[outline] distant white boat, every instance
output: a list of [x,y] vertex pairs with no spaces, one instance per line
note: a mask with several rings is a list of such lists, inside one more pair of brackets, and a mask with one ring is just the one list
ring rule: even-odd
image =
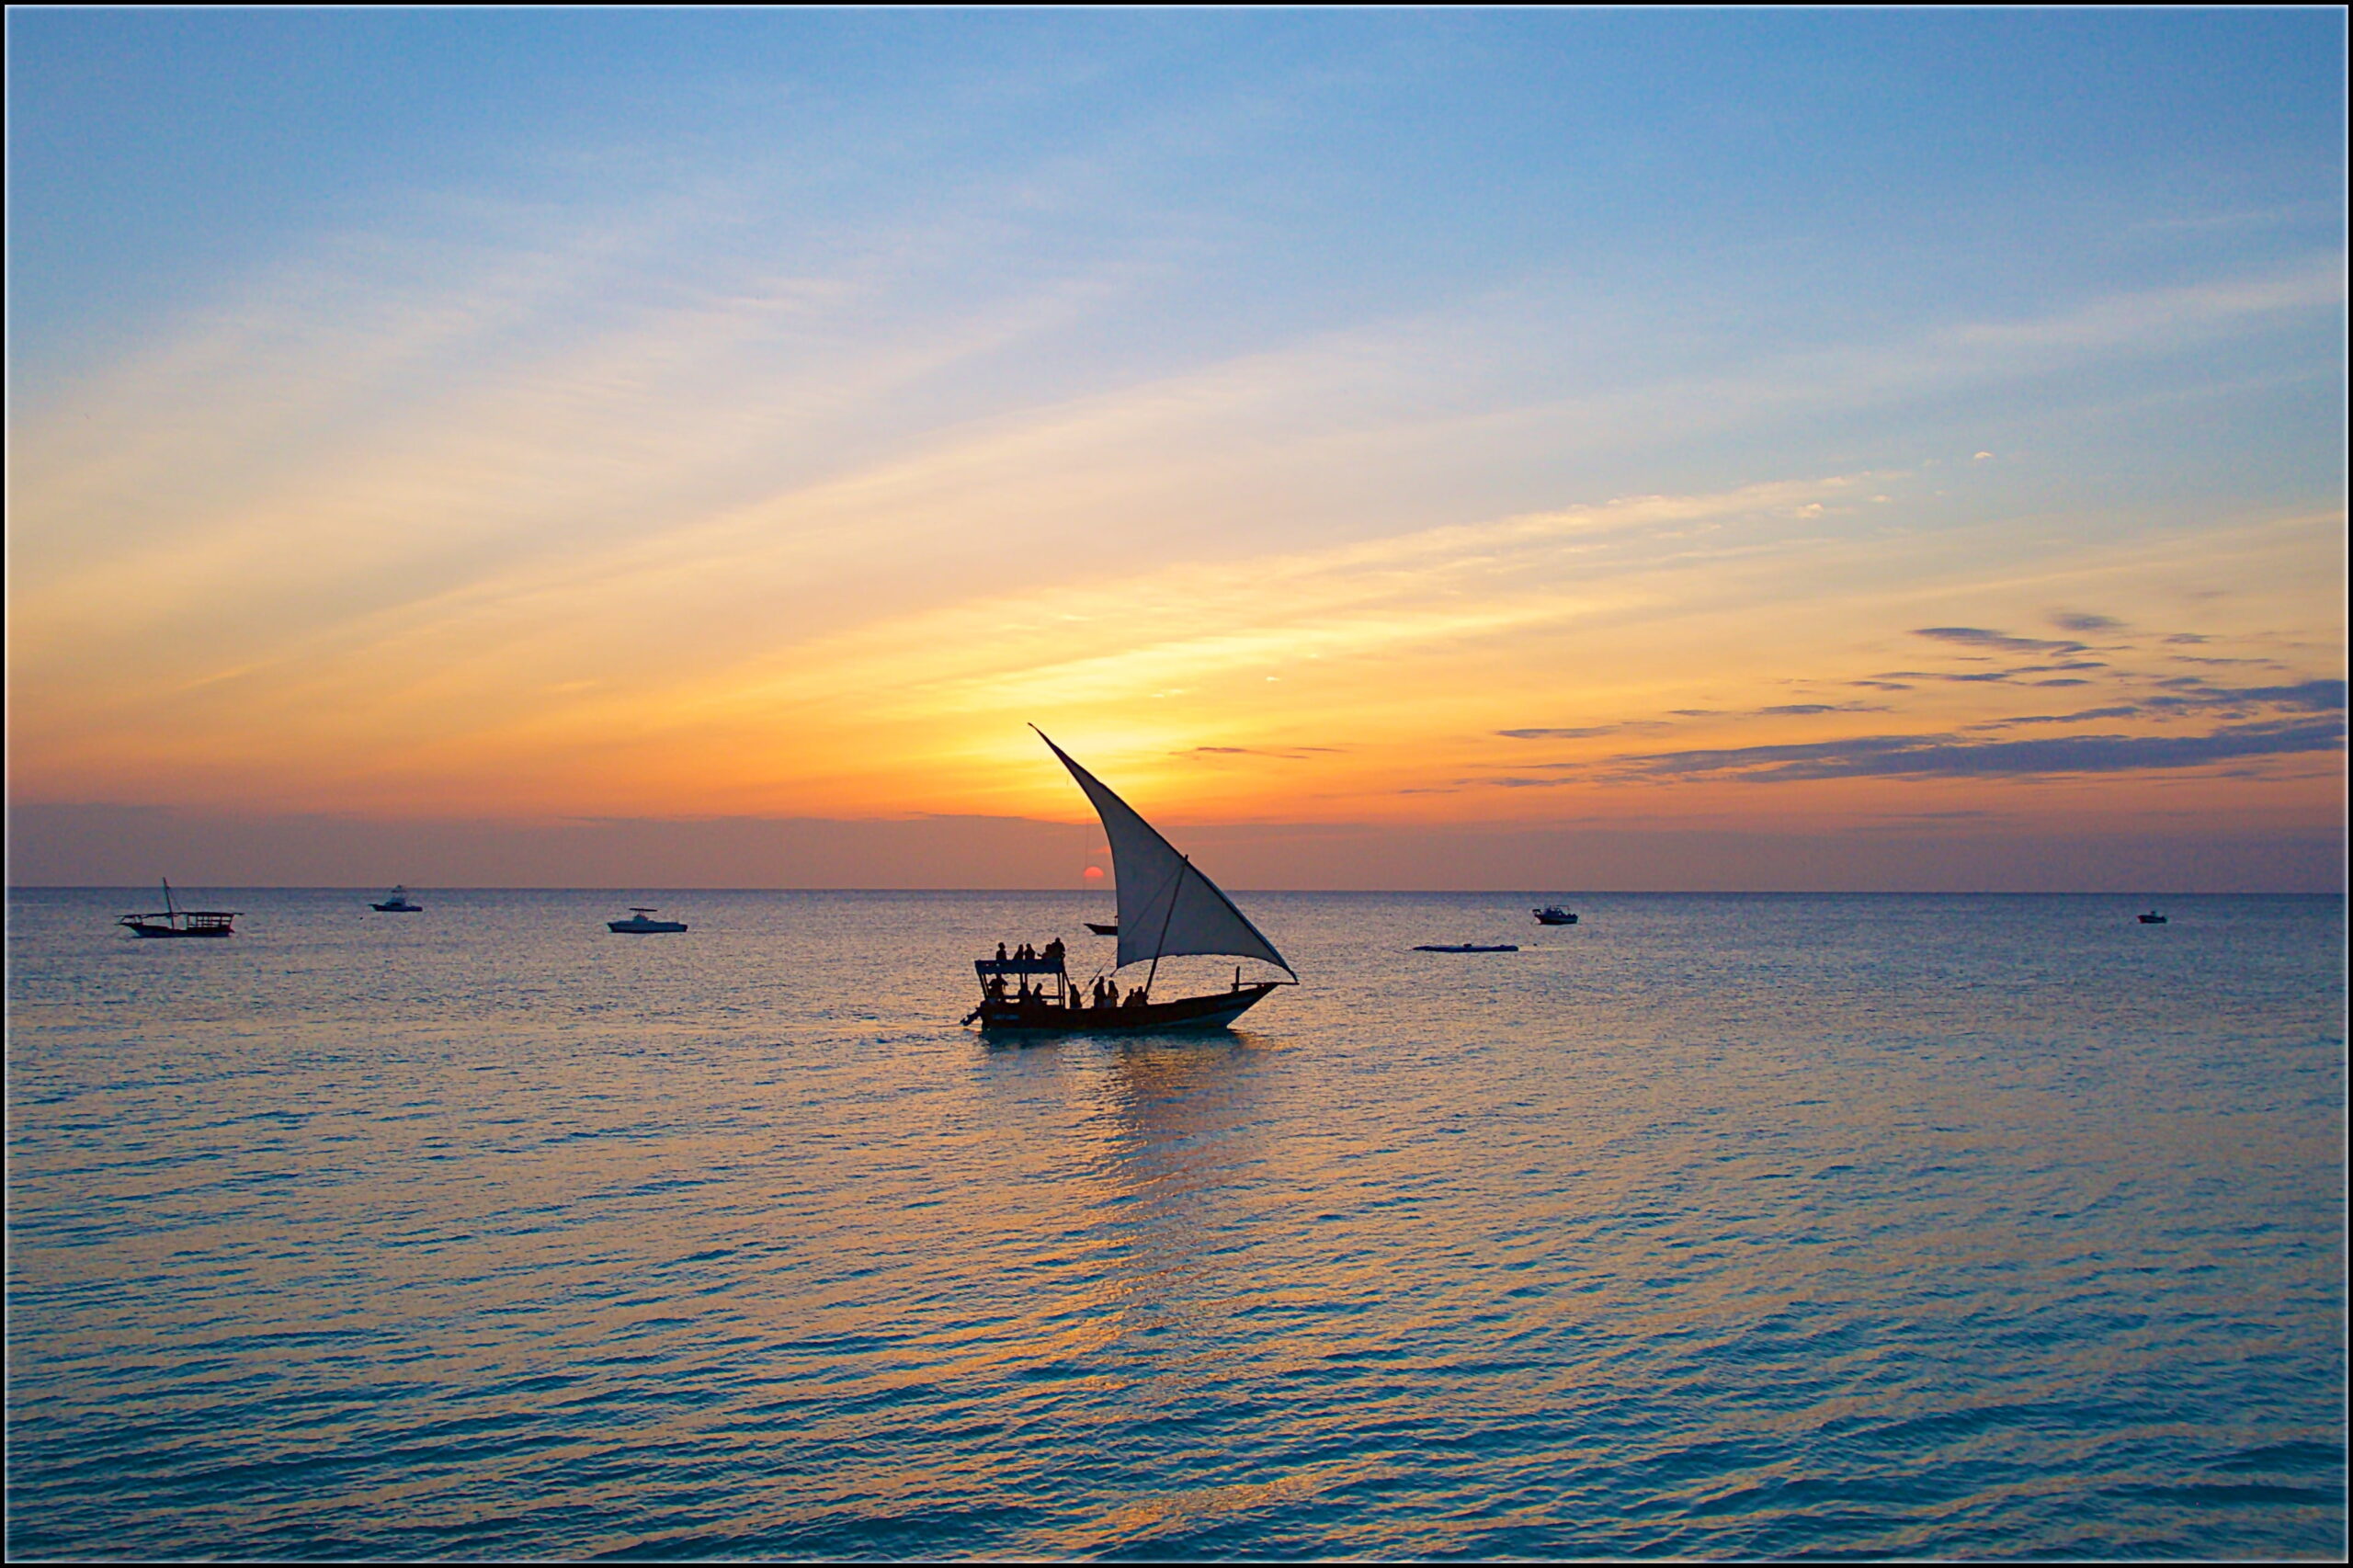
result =
[[618,934],[650,934],[684,932],[689,927],[682,922],[652,919],[655,910],[653,906],[632,906],[631,918],[608,921],[608,930]]
[[396,886],[382,901],[370,903],[371,909],[379,912],[400,913],[415,913],[423,911],[423,906],[410,901],[404,886]]

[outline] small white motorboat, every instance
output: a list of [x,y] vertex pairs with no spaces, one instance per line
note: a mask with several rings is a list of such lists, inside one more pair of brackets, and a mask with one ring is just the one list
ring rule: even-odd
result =
[[632,906],[631,918],[608,921],[608,930],[618,934],[650,934],[683,932],[688,929],[688,925],[681,922],[652,919],[655,910],[653,906]]

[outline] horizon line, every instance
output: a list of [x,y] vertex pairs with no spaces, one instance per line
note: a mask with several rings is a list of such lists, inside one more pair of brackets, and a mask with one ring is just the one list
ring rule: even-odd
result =
[[[1732,889],[1594,888],[1574,890],[1493,887],[1448,889],[1239,888],[1228,891],[1254,895],[1374,897],[1405,896],[1585,897],[1898,897],[2239,898],[2258,897],[2344,899],[2347,891],[2244,890],[2225,892],[2150,889],[2129,892],[2091,889],[2062,890],[1906,888],[1903,889],[1822,889],[1779,888]],[[1089,896],[1109,890],[1022,887],[676,886],[650,883],[590,885],[429,883],[408,891],[522,892],[833,893]],[[189,886],[248,891],[361,893],[382,890],[382,883],[345,884],[200,882]],[[143,883],[7,883],[7,893],[58,892],[140,892]]]

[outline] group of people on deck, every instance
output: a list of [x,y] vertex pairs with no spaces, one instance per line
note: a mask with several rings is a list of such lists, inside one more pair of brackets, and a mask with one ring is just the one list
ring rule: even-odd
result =
[[1039,961],[1060,966],[1065,955],[1064,944],[1057,937],[1049,940],[1042,949],[1035,949],[1028,943],[1020,944],[1009,956],[1006,945],[1002,942],[998,943],[995,958],[998,962],[1012,960],[1026,962]]
[[1144,987],[1138,986],[1130,991],[1123,1005],[1117,983],[1107,977],[1098,976],[1092,986],[1092,1006],[1098,1009],[1117,1008],[1122,1006],[1140,1006],[1146,1005],[1149,1000]]
[[[1037,962],[1051,965],[1055,971],[1061,972],[1067,949],[1058,937],[1038,949],[1024,942],[1008,952],[1006,943],[997,944],[996,961]],[[1129,992],[1123,1003],[1117,982],[1099,974],[1091,984],[1089,1006],[1096,1009],[1143,1006],[1148,1001],[1146,987],[1139,985]],[[1047,1005],[1051,1001],[1045,986],[1032,987],[1027,975],[1020,975],[1011,999],[1022,1006]],[[1001,1002],[1008,1000],[1005,975],[991,974],[984,984],[984,994],[990,1001]],[[1074,1011],[1082,1009],[1075,986],[1068,988],[1063,1005]]]

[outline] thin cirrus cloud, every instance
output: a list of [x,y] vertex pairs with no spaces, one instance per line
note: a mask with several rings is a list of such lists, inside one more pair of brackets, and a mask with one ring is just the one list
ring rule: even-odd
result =
[[2129,704],[2085,710],[2070,714],[2033,714],[2014,716],[1966,726],[1972,731],[1994,731],[2032,725],[2075,723],[2120,718],[2138,718],[2146,716],[2152,710],[2142,704]]
[[[1527,741],[1581,740],[1610,735],[1652,733],[1675,728],[1669,722],[1659,720],[1631,720],[1608,724],[1562,728],[1526,727],[1504,729],[1494,732],[1498,737]],[[1835,713],[1890,711],[1884,704],[1849,703],[1774,704],[1748,710],[1744,714],[1728,714],[1713,710],[1677,710],[1675,716],[1688,720],[1775,717],[1806,717]]]
[[1306,745],[1291,747],[1247,747],[1215,745],[1200,745],[1177,755],[1192,758],[1254,757],[1290,761],[1307,760],[1318,756],[1338,755],[1346,748],[1319,745]]
[[[1900,680],[1943,682],[1966,685],[2008,683],[2028,676],[2063,671],[2105,668],[2104,661],[2072,661],[2060,664],[2012,666],[1986,671],[1884,671],[1871,680],[1849,682],[1859,686],[1879,686],[1895,689],[1906,688],[1892,684]],[[2061,684],[2047,680],[2030,683],[2040,685]],[[2083,684],[2079,679],[2063,684]]]
[[2029,725],[2077,723],[2120,718],[2174,719],[2205,710],[2222,710],[2243,714],[2268,708],[2317,713],[2344,712],[2347,708],[2347,682],[2329,678],[2268,687],[2215,687],[2172,691],[2147,696],[2131,703],[2084,710],[2073,713],[2017,715],[1970,726],[1973,730],[1995,730]]
[[2240,708],[2271,706],[2315,712],[2346,711],[2348,684],[2343,679],[2318,679],[2281,686],[2252,687],[2211,687],[2198,677],[2176,677],[2162,683],[2176,689],[2143,699],[2143,706],[2149,709]]
[[1613,734],[1664,729],[1668,727],[1665,722],[1654,721],[1629,721],[1624,722],[1590,726],[1561,728],[1518,728],[1500,730],[1495,733],[1505,738],[1529,740],[1585,739]]
[[[342,562],[367,577],[453,540],[456,570],[605,544],[619,528],[701,529],[701,520],[655,505],[657,487],[716,500],[749,455],[832,408],[883,405],[926,377],[1080,319],[1119,292],[1119,265],[974,317],[965,306],[926,342],[920,317],[879,340],[858,327],[899,301],[891,276],[732,279],[626,309],[598,304],[588,335],[554,338],[546,318],[567,320],[612,277],[694,220],[676,215],[634,235],[581,246],[551,236],[515,259],[492,252],[464,291],[438,300],[404,282],[391,309],[324,282],[206,332],[121,386],[101,385],[27,429],[19,470],[20,558],[32,566],[89,534],[41,527],[45,516],[131,523],[102,558],[120,616],[185,583],[212,588],[253,576],[293,600]],[[1874,402],[1962,378],[2025,373],[2047,354],[2161,347],[2191,325],[2203,331],[2326,301],[2336,273],[2322,267],[2295,285],[2219,286],[1997,327],[1935,330],[1912,342],[1827,352],[1852,361],[1842,375],[1793,359],[1739,392],[1717,377],[1631,384],[1560,402],[1530,401],[1496,385],[1462,413],[1414,403],[1440,364],[1507,360],[1516,296],[1154,382],[1115,400],[1042,409],[1028,424],[1056,447],[1100,452],[1140,415],[1185,459],[1228,440],[1231,426],[1336,415],[1379,442],[1395,440],[1400,416],[1419,440],[1512,441],[1568,436],[1587,447],[1660,418],[1748,416],[1800,387],[1809,401]],[[323,517],[336,520],[299,576],[270,557],[278,541]],[[461,345],[493,353],[451,398],[419,399]],[[152,491],[202,455],[196,491],[214,506],[156,505]],[[346,442],[367,441],[361,465],[294,419],[289,409],[322,410]],[[152,591],[139,592],[142,551],[120,550],[153,536]],[[744,355],[745,342],[790,347],[784,360]]]
[[2088,651],[2087,645],[2077,642],[2030,639],[1984,629],[1967,627],[1931,627],[1915,629],[1916,636],[1973,647],[1990,648],[2017,653],[2079,653]]
[[2222,727],[2204,735],[2088,735],[2030,740],[1975,742],[1952,734],[1856,737],[1835,742],[1653,754],[1616,759],[1619,767],[1649,778],[1728,777],[1754,784],[1885,777],[2028,778],[2193,768],[2234,759],[2333,752],[2342,748],[2346,727],[2341,720],[2282,720]]

